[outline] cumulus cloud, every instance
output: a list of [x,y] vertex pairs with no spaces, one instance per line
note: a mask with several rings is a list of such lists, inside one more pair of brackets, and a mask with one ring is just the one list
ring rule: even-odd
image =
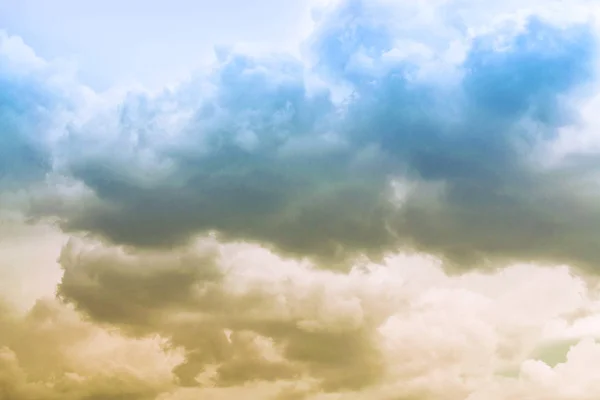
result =
[[65,134],[67,126],[85,115],[86,105],[78,106],[78,103],[90,103],[93,97],[92,92],[77,82],[69,65],[58,62],[50,62],[39,57],[35,53],[20,37],[11,35],[0,29],[0,188],[3,192],[2,201],[11,192],[23,190],[31,185],[44,180],[53,169],[56,158],[52,144],[59,137]]
[[[261,398],[268,399],[493,399],[540,398],[562,400],[597,398],[600,327],[597,150],[583,145],[596,142],[597,37],[597,6],[589,2],[531,1],[523,8],[511,0],[492,5],[473,1],[404,2],[347,0],[334,2],[315,13],[315,29],[305,42],[303,58],[219,47],[214,68],[155,94],[136,89],[95,94],[56,62],[42,59],[16,36],[0,34],[0,255],[1,293],[7,300],[0,312],[0,399],[151,399],[160,400]],[[72,237],[61,251],[57,299],[41,299],[23,314],[9,306],[19,279],[31,286],[30,271],[6,274],[17,263],[53,263],[49,242],[29,240],[30,256],[13,256],[28,251],[3,219],[17,209],[29,222],[50,223]],[[51,242],[56,251],[66,236]]]
[[[282,254],[319,260],[324,267],[364,255],[375,258],[404,247],[432,253],[463,267],[491,260],[565,262],[593,268],[599,257],[593,244],[598,215],[596,190],[586,190],[596,167],[577,158],[546,166],[547,148],[568,129],[582,125],[575,103],[594,84],[597,42],[595,26],[582,16],[580,3],[559,19],[555,4],[546,11],[535,3],[529,10],[508,7],[486,19],[476,6],[450,3],[432,7],[344,1],[322,13],[311,37],[306,41],[308,62],[281,54],[251,55],[221,49],[213,71],[155,95],[134,91],[114,104],[74,89],[66,97],[87,99],[70,120],[62,118],[62,135],[57,135],[45,157],[52,157],[54,167],[37,168],[27,160],[36,141],[30,138],[44,127],[24,127],[25,123],[40,123],[39,108],[63,107],[61,101],[34,94],[24,104],[26,91],[11,91],[19,97],[2,108],[17,115],[20,122],[10,128],[9,145],[30,150],[10,153],[22,163],[10,162],[14,179],[29,170],[61,174],[83,185],[94,196],[75,207],[56,207],[57,200],[35,202],[27,211],[33,216],[57,215],[64,230],[89,232],[119,244],[155,248],[183,245],[199,234],[215,233],[225,240],[244,240],[268,246]],[[412,182],[401,202],[394,202],[394,182]],[[22,83],[38,94],[35,75]]]
[[[588,367],[593,365],[600,328],[595,319],[596,291],[565,267],[543,267],[518,264],[490,274],[472,272],[458,276],[447,275],[438,259],[420,255],[391,257],[383,264],[365,264],[345,273],[317,269],[312,264],[282,259],[267,250],[251,245],[202,241],[184,251],[150,252],[146,250],[128,251],[94,242],[80,241],[66,246],[60,259],[65,272],[58,290],[59,296],[98,323],[119,328],[120,332],[133,340],[157,334],[169,340],[168,348],[181,349],[186,356],[173,370],[182,388],[168,394],[174,399],[201,396],[235,399],[235,393],[273,393],[264,398],[307,398],[311,399],[346,398],[509,398],[552,392],[556,399],[571,398],[570,389],[596,394]],[[564,380],[555,386],[553,377]],[[587,331],[576,327],[587,324]]]
[[[58,290],[59,295],[90,315],[94,320],[120,326],[132,334],[142,335],[152,332],[162,332],[172,338],[173,344],[187,349],[187,361],[175,369],[182,383],[193,385],[196,378],[206,367],[215,366],[217,383],[226,386],[256,379],[292,378],[310,372],[325,380],[327,385],[361,385],[372,380],[380,366],[362,322],[364,318],[359,301],[350,290],[360,282],[341,282],[342,292],[326,286],[329,275],[303,276],[306,269],[294,263],[278,263],[277,258],[260,250],[249,250],[241,254],[221,255],[217,244],[213,243],[209,248],[192,249],[188,252],[175,251],[169,254],[124,254],[118,249],[89,245],[79,249],[73,244],[65,249],[61,258],[64,274]],[[331,291],[342,296],[336,304],[328,304],[332,297]]]
[[595,380],[600,326],[600,294],[593,278],[576,276],[568,266],[543,267],[527,264],[513,265],[490,273],[474,271],[457,275],[448,274],[440,260],[424,254],[390,256],[381,265],[366,262],[345,273],[317,268],[313,263],[283,258],[257,245],[201,239],[186,247],[166,250],[128,248],[85,238],[73,238],[62,250],[59,261],[64,273],[57,289],[59,300],[39,299],[27,312],[19,312],[4,301],[0,320],[0,394],[11,400],[116,398],[178,400],[199,398],[232,399],[243,397],[273,399],[392,399],[396,398],[501,399],[540,397],[562,400],[600,396]]
[[118,336],[84,321],[72,310],[53,300],[44,299],[39,301],[24,315],[13,310],[4,302],[0,314],[0,398],[10,400],[38,399],[42,400],[65,399],[153,399],[160,393],[173,387],[172,366],[177,363],[180,356],[176,353],[164,353],[160,339],[131,340]]
[[3,183],[10,178],[19,180],[39,178],[50,168],[48,156],[43,150],[37,134],[45,129],[52,111],[48,109],[51,105],[54,93],[47,90],[43,82],[28,79],[28,70],[22,71],[20,67],[22,63],[31,68],[43,63],[18,39],[2,33],[0,37],[0,63],[1,67],[0,82],[2,95],[0,99],[1,130],[0,177]]

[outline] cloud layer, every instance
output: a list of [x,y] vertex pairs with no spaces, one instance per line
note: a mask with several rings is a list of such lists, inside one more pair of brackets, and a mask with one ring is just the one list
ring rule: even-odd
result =
[[306,263],[281,259],[269,251],[245,244],[220,244],[214,241],[200,241],[183,251],[128,251],[89,240],[73,239],[63,248],[60,260],[64,273],[58,292],[63,302],[40,300],[24,315],[4,306],[0,323],[0,388],[7,399],[183,399],[198,398],[333,399],[337,398],[364,399],[418,398],[477,399],[546,398],[559,400],[596,398],[600,393],[597,377],[600,294],[595,284],[573,275],[567,267],[542,268],[531,265],[515,265],[491,274],[472,272],[457,276],[446,275],[439,261],[427,256],[394,256],[381,265],[371,264],[343,273],[317,269]]
[[[0,400],[109,399],[163,400],[252,398],[277,400],[392,399],[504,400],[511,399],[589,400],[599,397],[600,333],[598,141],[596,109],[598,102],[598,6],[589,2],[529,1],[525,7],[509,0],[498,4],[460,0],[423,2],[346,0],[334,2],[314,12],[315,27],[303,44],[303,56],[215,47],[216,65],[160,92],[115,88],[102,94],[84,86],[66,65],[41,58],[17,36],[0,33],[0,242],[0,295]],[[43,293],[32,307],[15,307],[17,287],[50,287],[30,278],[38,268],[42,277],[61,275],[55,293]],[[59,253],[60,273],[44,269],[56,261],[50,247],[57,250],[67,235],[71,237]],[[43,233],[31,233],[28,248],[25,224],[37,223]]]
[[[576,19],[560,23],[542,15],[518,13],[493,29],[474,33],[461,25],[461,7],[434,9],[430,21],[402,30],[402,21],[385,18],[392,5],[347,1],[324,13],[306,44],[311,64],[283,55],[250,55],[219,48],[219,62],[211,72],[155,95],[133,92],[114,104],[95,95],[82,96],[86,88],[71,88],[58,97],[40,77],[50,74],[46,70],[20,76],[8,66],[7,88],[3,104],[8,144],[4,176],[23,181],[54,171],[84,184],[95,198],[74,209],[37,201],[30,211],[33,216],[58,215],[65,231],[88,231],[120,244],[147,247],[179,246],[199,234],[217,232],[222,238],[262,243],[284,254],[318,260],[330,265],[361,255],[376,257],[405,246],[436,254],[457,265],[465,266],[497,259],[569,262],[591,268],[598,259],[594,238],[598,212],[594,191],[572,189],[586,184],[596,168],[578,159],[564,165],[543,168],[544,150],[566,129],[582,123],[574,103],[595,80],[596,38],[594,24]],[[453,40],[425,35],[419,43],[419,32],[434,23]],[[47,117],[67,114],[51,135]],[[78,113],[72,106],[75,95],[84,104]],[[4,35],[4,44],[17,40]]]

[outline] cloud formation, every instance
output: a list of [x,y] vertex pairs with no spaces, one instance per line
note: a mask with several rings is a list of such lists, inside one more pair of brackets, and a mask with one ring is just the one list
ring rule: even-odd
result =
[[40,138],[36,136],[37,132],[42,132],[48,128],[49,115],[55,102],[55,94],[47,89],[46,83],[31,77],[31,71],[23,70],[22,67],[35,70],[36,65],[42,63],[18,38],[10,37],[3,32],[0,36],[0,110],[2,135],[0,137],[0,178],[2,182],[18,180],[40,179],[50,167],[49,156],[41,148]]
[[130,340],[111,333],[84,321],[70,309],[52,300],[45,299],[37,302],[26,315],[18,314],[3,302],[0,320],[0,398],[10,400],[38,399],[43,400],[66,399],[153,399],[162,392],[170,389],[173,385],[171,367],[178,362],[178,354],[165,354],[161,348],[161,341],[152,339]]
[[169,339],[169,348],[181,350],[186,357],[173,370],[182,393],[200,396],[215,392],[215,398],[228,398],[226,393],[261,393],[261,388],[270,387],[275,393],[264,398],[306,399],[351,398],[433,398],[464,399],[495,398],[504,399],[550,393],[557,399],[570,399],[572,389],[585,394],[597,393],[591,370],[595,370],[598,330],[598,293],[593,284],[571,274],[568,267],[543,268],[530,265],[517,265],[489,274],[473,272],[457,276],[447,276],[438,260],[424,256],[395,256],[382,265],[370,264],[346,273],[322,270],[305,263],[281,259],[267,250],[247,244],[200,242],[184,251],[155,252],[141,250],[133,252],[92,242],[74,241],[62,250],[61,262],[65,272],[58,290],[59,296],[98,323],[117,328],[133,341],[156,334]]
[[[154,95],[132,92],[114,106],[98,99],[88,101],[84,115],[67,121],[46,153],[28,145],[32,130],[20,125],[41,119],[33,113],[49,101],[50,107],[65,107],[66,102],[41,96],[33,78],[22,83],[34,88],[8,104],[22,104],[17,127],[10,129],[11,156],[20,160],[11,164],[13,178],[53,171],[85,185],[95,198],[74,208],[39,201],[28,211],[36,216],[57,215],[66,231],[88,231],[119,244],[155,248],[186,244],[194,236],[215,232],[225,240],[245,240],[266,245],[283,254],[320,260],[325,266],[363,255],[377,257],[407,246],[444,257],[455,265],[466,266],[492,260],[528,260],[546,262],[568,262],[587,267],[594,266],[599,256],[593,243],[598,212],[594,193],[571,190],[596,171],[594,166],[576,159],[573,165],[542,168],[544,149],[567,128],[582,123],[572,101],[594,82],[597,40],[593,24],[577,19],[560,24],[542,15],[516,16],[491,30],[472,33],[460,24],[460,9],[440,8],[415,31],[435,23],[454,40],[440,43],[441,37],[420,36],[385,17],[392,5],[347,0],[321,16],[314,33],[306,43],[314,61],[311,65],[285,55],[250,55],[219,48],[219,62],[211,72]],[[54,164],[28,162],[35,154],[38,159],[52,159]]]
[[397,255],[380,264],[364,264],[347,273],[324,270],[308,263],[282,258],[263,248],[243,243],[220,243],[214,239],[202,239],[183,249],[159,250],[125,248],[83,238],[72,238],[58,257],[64,273],[57,289],[59,300],[41,298],[27,312],[20,312],[4,301],[0,318],[0,398],[9,400],[38,399],[158,399],[162,400],[259,398],[324,400],[339,398],[361,399],[420,398],[477,399],[546,398],[561,400],[594,398],[600,394],[597,382],[600,295],[597,277],[576,277],[568,266],[542,267],[522,263],[489,273],[475,271],[449,276],[438,259],[424,255]]
[[[0,242],[0,293],[5,299],[0,304],[0,400],[109,399],[163,400],[256,398],[277,400],[392,399],[505,400],[518,398],[576,400],[599,397],[600,325],[598,146],[596,107],[598,103],[598,6],[591,2],[529,1],[526,8],[511,0],[493,4],[459,0],[422,2],[343,0],[315,11],[315,28],[304,44],[302,58],[218,46],[213,68],[159,92],[117,88],[102,94],[83,86],[63,64],[41,58],[18,37],[0,33]],[[61,271],[38,276],[60,275],[55,300],[43,296],[31,307],[14,307],[18,285],[34,287],[31,275],[53,263],[65,237],[72,236],[57,258]],[[27,229],[13,228],[23,222],[45,226],[24,245]]]

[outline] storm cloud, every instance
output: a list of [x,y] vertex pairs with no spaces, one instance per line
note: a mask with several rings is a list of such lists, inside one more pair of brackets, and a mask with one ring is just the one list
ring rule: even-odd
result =
[[27,211],[33,217],[55,216],[65,231],[91,233],[116,243],[144,248],[165,248],[184,245],[198,235],[215,234],[223,240],[243,240],[264,245],[286,256],[307,257],[326,267],[365,255],[377,260],[384,254],[407,248],[436,255],[456,266],[468,267],[495,260],[569,263],[591,269],[598,262],[597,228],[600,215],[593,186],[596,164],[575,156],[548,165],[545,151],[565,129],[583,125],[574,101],[589,95],[586,90],[594,84],[597,40],[593,24],[580,19],[558,23],[548,16],[532,14],[476,31],[466,29],[462,5],[438,7],[425,21],[411,22],[407,11],[401,19],[392,4],[344,0],[321,15],[312,35],[306,41],[307,62],[284,54],[251,55],[219,47],[213,70],[155,95],[133,91],[115,105],[88,106],[85,115],[64,123],[52,145],[39,150],[31,133],[41,130],[27,125],[40,119],[36,113],[69,104],[73,99],[46,98],[31,81],[10,80],[3,97],[20,95],[18,101],[3,101],[1,111],[12,116],[4,120],[10,160],[4,175],[19,178],[60,174],[85,185],[93,197],[75,207],[58,207],[55,200],[30,202]]

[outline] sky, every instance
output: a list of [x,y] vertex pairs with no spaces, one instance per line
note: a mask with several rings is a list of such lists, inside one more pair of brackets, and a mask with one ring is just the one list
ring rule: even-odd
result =
[[324,0],[190,1],[5,0],[0,3],[0,400],[368,400],[590,400],[600,398],[600,117],[600,3],[586,0]]

